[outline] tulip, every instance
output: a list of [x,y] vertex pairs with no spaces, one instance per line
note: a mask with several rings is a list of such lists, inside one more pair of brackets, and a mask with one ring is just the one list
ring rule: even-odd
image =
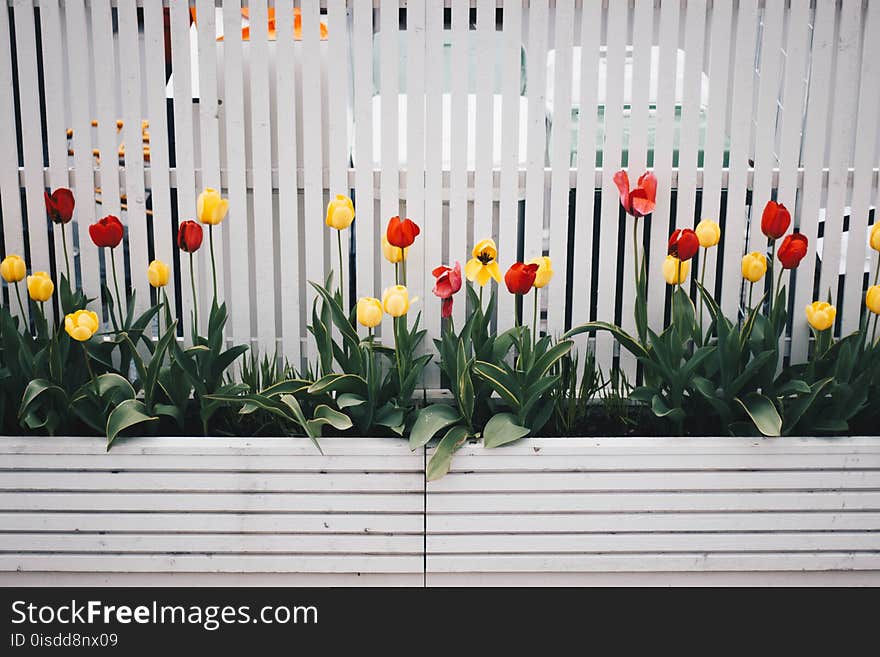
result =
[[124,228],[118,217],[112,215],[108,215],[89,226],[89,233],[92,240],[95,245],[100,248],[106,247],[112,249],[119,245],[123,238],[124,232]]
[[386,289],[383,294],[382,303],[383,308],[386,313],[395,318],[405,315],[409,311],[410,302],[407,288],[402,285],[395,285]]
[[778,257],[784,269],[793,269],[797,267],[805,256],[808,248],[808,240],[806,236],[800,233],[794,233],[786,236],[783,240],[777,252]]
[[529,292],[532,288],[535,281],[538,269],[538,264],[526,264],[519,262],[515,262],[508,270],[505,275],[505,283],[510,293],[523,295]]
[[350,226],[355,217],[355,213],[353,203],[351,199],[344,195],[336,195],[335,199],[331,200],[327,206],[326,221],[326,225],[339,231],[346,229]]
[[54,291],[54,284],[47,272],[43,271],[39,271],[27,277],[27,285],[30,298],[39,302],[44,302],[50,299]]
[[149,264],[148,271],[148,281],[152,287],[157,288],[166,286],[169,280],[169,266],[165,263],[159,260],[154,260]]
[[636,218],[647,215],[654,211],[656,203],[657,180],[653,173],[647,172],[640,176],[637,182],[637,186],[631,190],[628,174],[625,170],[620,170],[614,176],[614,181],[619,191],[621,204],[626,212]]
[[880,315],[880,285],[874,285],[869,287],[867,291],[865,300],[867,308],[874,314]]
[[386,229],[386,234],[387,240],[391,245],[402,249],[410,246],[414,243],[415,239],[420,233],[420,229],[418,225],[408,218],[401,220],[398,215],[390,219]]
[[189,253],[197,251],[201,246],[203,239],[203,229],[198,223],[192,220],[187,220],[180,223],[178,231],[177,242],[179,248],[183,251]]
[[699,240],[700,246],[706,249],[714,247],[719,243],[721,234],[720,225],[715,221],[708,219],[702,219],[695,228],[695,232]]
[[666,281],[669,285],[680,285],[686,280],[689,273],[690,265],[690,260],[681,260],[673,255],[667,255],[663,263],[663,274]]
[[397,264],[403,261],[408,257],[409,247],[402,249],[392,245],[388,241],[386,236],[382,235],[381,240],[381,244],[383,255],[390,263]]
[[98,316],[95,312],[87,310],[79,310],[65,316],[65,330],[71,338],[77,341],[82,342],[88,341],[98,330],[99,326]]
[[211,188],[206,188],[199,196],[197,202],[197,216],[199,221],[204,224],[211,226],[220,224],[227,214],[229,202],[221,197],[220,193],[216,190]]
[[762,215],[761,226],[762,232],[770,239],[774,240],[783,236],[789,228],[791,221],[790,213],[784,205],[771,200],[767,202]]
[[880,222],[876,222],[873,226],[870,233],[870,237],[869,241],[871,248],[877,251],[880,251]]
[[767,260],[764,254],[756,251],[743,256],[741,269],[743,278],[753,284],[759,281],[765,274],[767,270]]
[[474,246],[472,253],[472,259],[467,262],[465,268],[465,274],[468,280],[475,281],[482,287],[488,282],[490,278],[499,283],[501,279],[500,272],[497,260],[497,248],[493,239],[483,239]]
[[817,331],[824,331],[832,327],[834,323],[836,315],[836,308],[825,301],[816,301],[805,307],[806,317],[811,327]]
[[534,264],[538,265],[538,268],[533,285],[536,289],[545,287],[549,283],[553,276],[552,262],[550,257],[543,256],[531,260],[529,264]]
[[73,194],[70,189],[64,188],[57,188],[51,195],[44,191],[45,205],[49,216],[53,223],[58,224],[65,224],[71,221],[75,205],[75,200]]
[[694,230],[686,228],[684,229],[676,229],[669,238],[668,247],[668,255],[672,255],[682,261],[688,261],[696,255],[700,247],[700,241]]
[[461,289],[462,281],[460,262],[456,262],[454,268],[446,266],[440,266],[434,269],[432,273],[436,280],[433,293],[441,299],[441,318],[448,318],[452,316],[453,302],[453,295]]
[[369,297],[359,298],[356,308],[357,321],[366,328],[371,329],[377,326],[381,323],[383,315],[383,309],[382,304],[378,299]]
[[4,280],[10,283],[16,283],[24,279],[26,275],[26,265],[23,259],[19,255],[11,254],[4,258],[0,264],[0,274]]

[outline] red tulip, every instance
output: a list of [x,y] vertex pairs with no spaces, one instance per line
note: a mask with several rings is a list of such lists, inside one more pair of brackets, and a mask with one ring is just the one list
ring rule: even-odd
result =
[[387,227],[386,234],[387,241],[392,245],[401,248],[406,248],[412,245],[416,237],[420,232],[419,226],[407,218],[401,220],[398,215],[390,219]]
[[51,195],[44,191],[45,202],[47,212],[53,223],[60,224],[65,224],[71,221],[75,205],[75,200],[73,194],[70,189],[64,188],[57,188]]
[[681,261],[687,261],[694,257],[697,253],[700,247],[699,239],[694,230],[686,228],[684,229],[676,229],[670,237],[668,245],[668,255],[673,255]]
[[783,240],[777,252],[780,261],[784,269],[793,269],[797,267],[805,256],[808,249],[808,240],[806,236],[800,233],[794,233],[786,236]]
[[196,251],[200,248],[203,238],[203,230],[200,224],[192,220],[187,220],[180,223],[179,227],[177,240],[178,246],[182,251],[191,253]]
[[640,176],[637,182],[637,186],[631,190],[628,174],[625,170],[620,170],[614,176],[614,181],[619,190],[621,203],[626,212],[635,217],[646,216],[654,211],[656,203],[657,180],[653,173],[647,172]]
[[505,274],[505,282],[509,291],[513,294],[517,294],[524,295],[531,291],[539,266],[536,264],[526,264],[519,262],[515,262]]
[[115,248],[122,241],[124,233],[124,228],[118,217],[111,215],[107,215],[95,223],[89,226],[89,234],[94,244],[99,247],[104,247]]
[[789,228],[791,221],[790,213],[784,205],[771,200],[766,205],[763,211],[761,223],[761,228],[764,235],[771,239],[777,239],[783,236]]
[[462,281],[460,262],[456,262],[454,268],[446,266],[440,266],[434,269],[432,273],[436,280],[433,293],[442,299],[441,308],[441,318],[448,318],[452,315],[453,301],[452,296],[461,289]]

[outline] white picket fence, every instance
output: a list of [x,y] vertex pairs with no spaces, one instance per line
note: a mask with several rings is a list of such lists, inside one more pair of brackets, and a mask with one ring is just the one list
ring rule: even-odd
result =
[[[325,202],[335,193],[354,195],[358,219],[344,235],[346,282],[355,281],[351,296],[376,295],[393,280],[393,268],[380,257],[379,239],[389,216],[406,213],[423,231],[409,255],[408,284],[419,300],[430,338],[440,334],[439,302],[431,294],[433,266],[467,259],[473,242],[491,234],[498,242],[501,266],[547,253],[553,258],[555,277],[540,299],[550,333],[597,317],[633,328],[632,246],[628,222],[621,218],[612,174],[624,166],[635,176],[651,167],[659,179],[658,207],[648,223],[650,322],[661,325],[666,303],[659,267],[671,228],[719,217],[725,231],[706,278],[728,313],[735,313],[741,301],[740,257],[766,245],[756,218],[771,196],[791,207],[797,227],[811,239],[811,254],[797,271],[790,342],[792,359],[804,357],[809,339],[802,307],[830,292],[839,304],[842,333],[858,327],[869,254],[865,239],[877,200],[880,98],[880,3],[876,0],[445,0],[274,0],[6,0],[0,19],[0,188],[4,251],[27,254],[31,269],[62,272],[60,231],[45,220],[43,189],[70,185],[79,201],[69,237],[76,244],[76,277],[90,296],[97,297],[106,271],[88,237],[87,226],[103,214],[118,214],[127,226],[127,258],[116,261],[143,309],[150,300],[145,267],[152,256],[172,263],[179,274],[171,289],[186,318],[191,308],[187,262],[179,260],[173,237],[177,221],[193,217],[199,189],[219,186],[230,199],[230,215],[219,230],[220,293],[230,306],[229,339],[279,351],[296,363],[314,353],[306,328],[314,295],[306,281],[321,281],[335,262],[335,237],[323,222]],[[200,305],[209,304],[210,269],[205,249],[197,254]],[[514,299],[501,291],[497,327],[512,325]],[[600,365],[611,365],[613,346],[601,336],[596,345]],[[149,159],[141,151],[143,120],[149,121]],[[242,4],[249,10],[249,39],[242,40]],[[294,37],[294,5],[301,10],[301,36]],[[454,308],[459,327],[467,308],[462,300]],[[269,9],[275,10],[274,37],[267,30]],[[531,322],[531,303],[524,303],[524,322]],[[74,130],[69,155],[66,130]]]

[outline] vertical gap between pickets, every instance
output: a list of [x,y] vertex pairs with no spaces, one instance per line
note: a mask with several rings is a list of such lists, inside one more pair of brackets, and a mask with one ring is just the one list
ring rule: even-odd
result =
[[423,455],[423,466],[422,470],[423,480],[423,588],[427,588],[427,479],[426,475],[427,459],[427,447],[422,447]]

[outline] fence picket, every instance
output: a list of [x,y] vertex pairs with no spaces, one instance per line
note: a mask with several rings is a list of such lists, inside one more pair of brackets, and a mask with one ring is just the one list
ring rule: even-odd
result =
[[[449,62],[451,83],[449,91],[449,115],[444,117],[444,140],[450,143],[448,225],[449,257],[470,259],[468,245],[472,239],[468,230],[470,223],[468,218],[469,206],[467,195],[468,159],[468,140],[475,138],[470,129],[468,113],[468,88],[469,78],[467,49],[471,37],[469,33],[469,19],[470,3],[466,0],[453,0],[451,20],[451,57]],[[456,326],[462,326],[465,320],[465,303],[454,304],[453,319]]]

